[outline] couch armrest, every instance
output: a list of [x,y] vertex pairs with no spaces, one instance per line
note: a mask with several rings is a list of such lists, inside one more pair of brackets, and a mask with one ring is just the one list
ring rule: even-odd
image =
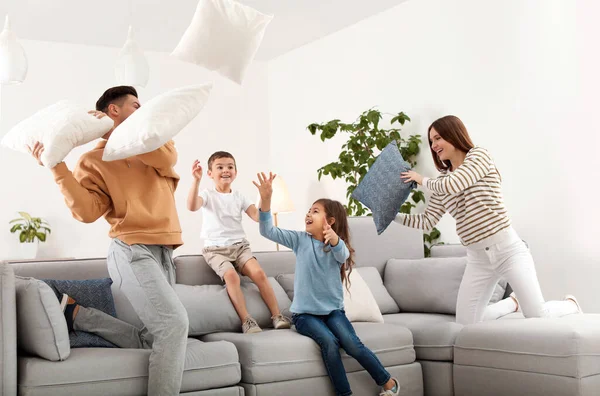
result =
[[0,261],[0,396],[13,396],[17,395],[17,341],[16,318],[16,306],[15,279],[13,271],[8,263]]

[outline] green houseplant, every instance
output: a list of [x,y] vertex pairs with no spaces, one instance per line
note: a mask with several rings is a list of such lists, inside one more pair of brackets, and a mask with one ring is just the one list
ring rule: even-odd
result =
[[[317,170],[319,181],[323,175],[329,176],[334,179],[343,179],[347,184],[346,196],[348,200],[346,210],[348,215],[358,216],[369,215],[369,209],[353,198],[352,193],[367,173],[369,168],[375,161],[379,153],[392,141],[396,141],[403,157],[413,167],[417,164],[416,157],[420,150],[421,135],[412,135],[405,139],[400,135],[401,128],[410,118],[403,112],[392,115],[389,128],[380,128],[380,122],[384,116],[378,109],[370,109],[365,111],[352,123],[344,123],[337,119],[322,123],[311,123],[307,128],[312,135],[319,133],[322,141],[329,140],[342,133],[348,136],[336,161],[325,165]],[[425,202],[425,196],[422,190],[413,190],[408,200],[399,208],[399,212],[409,214],[419,202]],[[430,247],[440,236],[440,231],[435,228],[428,234],[424,234],[424,248],[426,257],[430,255]]]
[[35,258],[37,254],[38,242],[45,242],[49,233],[51,233],[50,225],[45,220],[38,217],[32,217],[28,212],[18,212],[21,217],[12,220],[8,223],[11,225],[10,232],[19,234],[19,241],[21,244],[23,258]]

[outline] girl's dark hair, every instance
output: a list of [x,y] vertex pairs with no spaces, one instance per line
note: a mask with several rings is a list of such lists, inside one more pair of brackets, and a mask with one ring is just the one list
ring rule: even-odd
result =
[[428,129],[428,140],[431,152],[436,168],[440,171],[445,171],[451,168],[451,162],[448,160],[444,161],[440,160],[437,154],[432,148],[432,143],[430,133],[432,128],[446,141],[453,145],[457,149],[466,153],[474,147],[474,145],[463,122],[457,117],[452,115],[447,115],[433,122]]
[[349,276],[352,271],[354,264],[354,255],[355,251],[351,246],[348,220],[346,210],[344,206],[340,202],[325,198],[316,200],[314,204],[320,204],[324,207],[326,219],[334,218],[335,220],[331,227],[341,240],[343,240],[349,250],[350,254],[346,262],[341,265],[340,270],[340,275],[343,283],[345,283],[347,289],[349,289]]

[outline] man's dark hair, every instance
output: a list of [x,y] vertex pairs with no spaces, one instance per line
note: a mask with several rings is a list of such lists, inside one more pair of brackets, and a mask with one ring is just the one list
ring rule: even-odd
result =
[[210,156],[208,160],[208,170],[212,170],[212,165],[215,160],[223,158],[229,158],[233,160],[236,167],[237,168],[236,162],[234,157],[233,156],[233,155],[228,152],[222,151],[217,151]]
[[114,104],[124,99],[127,95],[131,95],[137,98],[138,94],[135,88],[131,86],[117,86],[106,90],[96,103],[96,110],[98,111],[107,112],[109,104]]

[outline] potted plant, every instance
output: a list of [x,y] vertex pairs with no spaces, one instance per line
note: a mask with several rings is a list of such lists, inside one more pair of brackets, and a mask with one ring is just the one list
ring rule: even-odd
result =
[[[346,209],[348,215],[358,216],[369,215],[370,211],[358,201],[352,197],[352,193],[366,174],[380,152],[392,141],[396,141],[404,159],[414,167],[416,163],[416,157],[420,150],[421,135],[412,135],[406,139],[401,136],[399,126],[403,126],[410,118],[403,112],[393,115],[390,121],[390,128],[380,128],[380,120],[384,117],[378,109],[371,109],[363,112],[354,123],[344,123],[337,119],[322,123],[311,123],[307,128],[312,135],[319,133],[322,141],[331,139],[339,133],[343,133],[348,136],[337,161],[325,165],[317,170],[319,181],[323,175],[329,176],[334,179],[341,178],[347,183],[347,200]],[[415,189],[408,200],[399,208],[399,212],[409,214],[414,207],[420,202],[425,202],[425,196],[422,190]],[[440,231],[436,227],[428,234],[424,234],[424,253],[427,258],[430,254],[430,248],[440,236]]]
[[44,220],[38,217],[33,217],[26,212],[18,212],[21,217],[14,219],[9,222],[11,225],[10,232],[13,233],[19,232],[19,238],[22,254],[22,258],[27,259],[34,259],[37,255],[39,241],[45,242],[48,234],[51,232],[50,225]]

